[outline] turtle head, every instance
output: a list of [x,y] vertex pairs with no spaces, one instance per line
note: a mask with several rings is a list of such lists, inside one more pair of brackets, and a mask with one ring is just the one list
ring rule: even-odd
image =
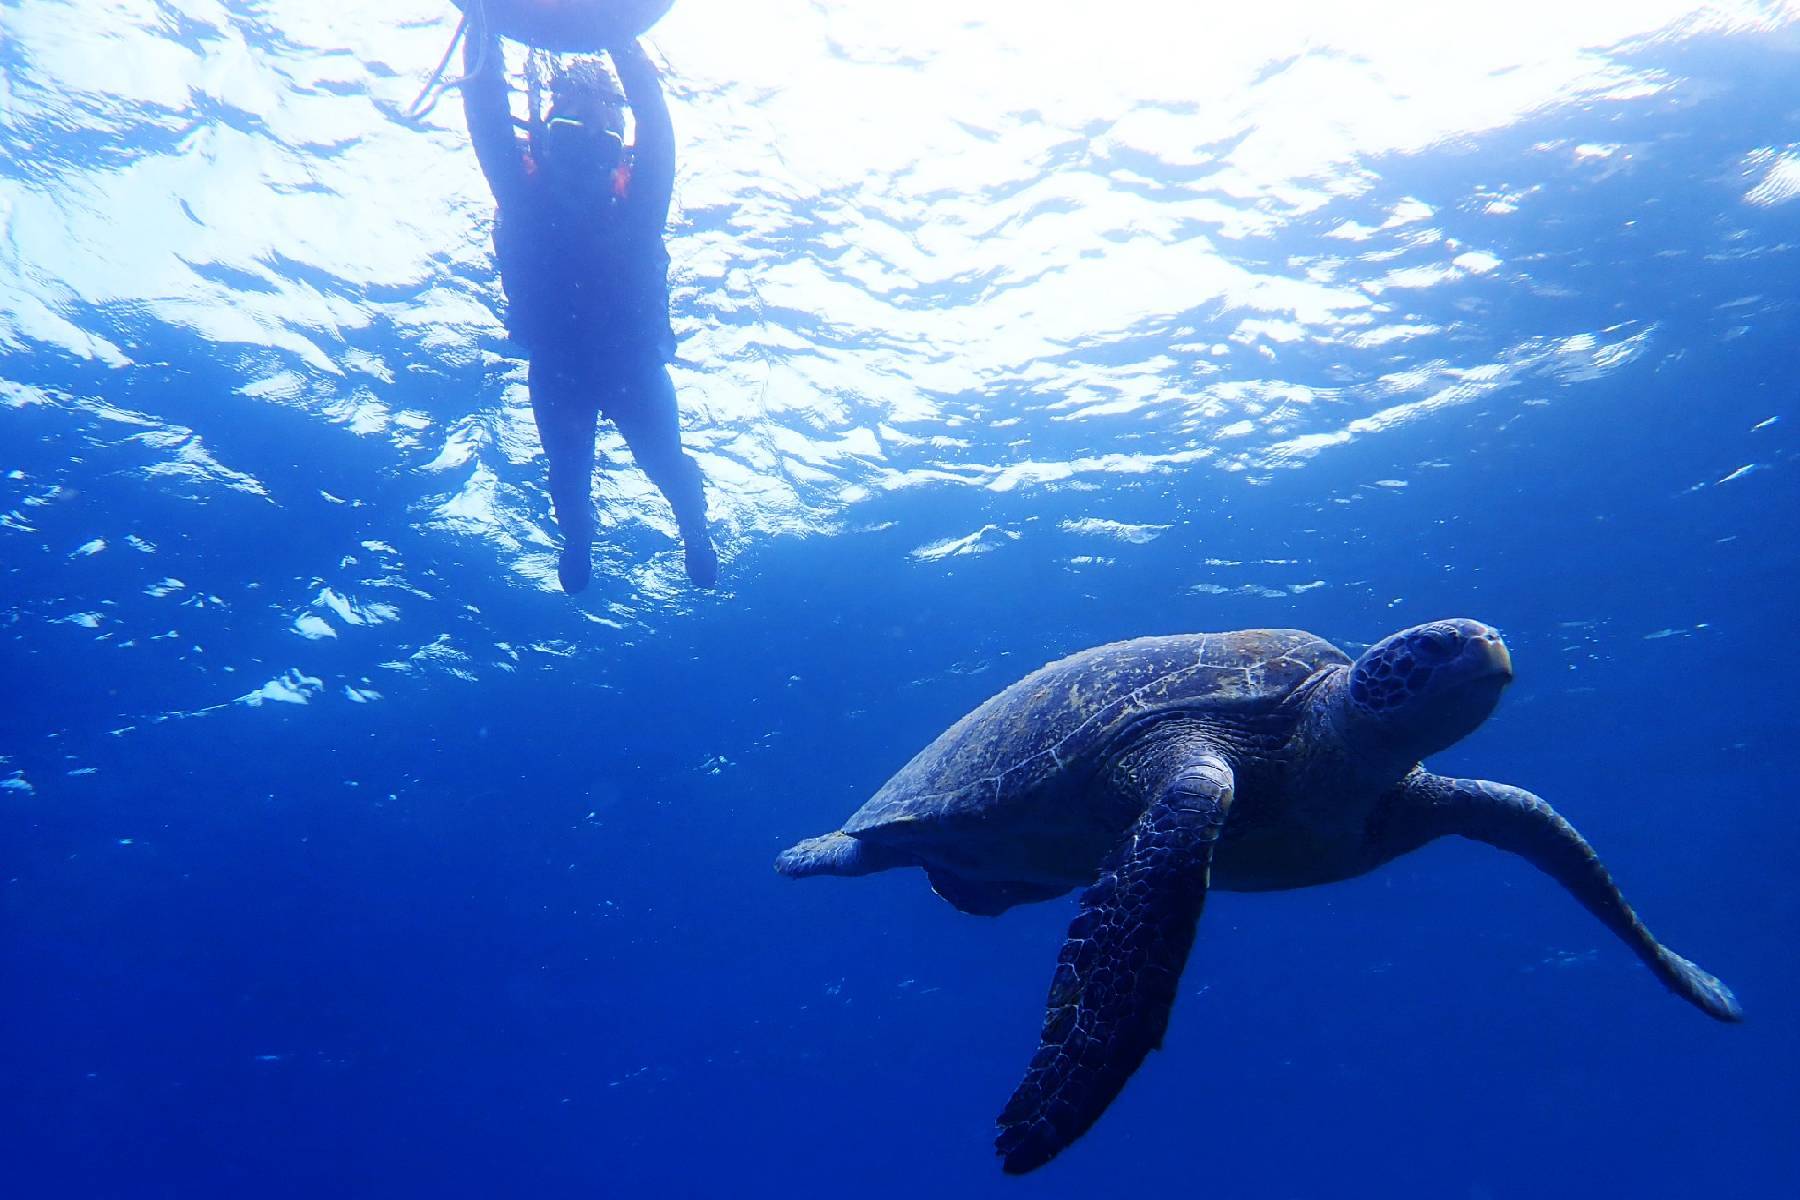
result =
[[1470,619],[1452,619],[1428,623],[1401,631],[1372,646],[1350,668],[1346,701],[1361,723],[1371,723],[1413,762],[1451,746],[1478,727],[1492,712],[1503,689],[1514,677],[1509,653],[1497,630]]

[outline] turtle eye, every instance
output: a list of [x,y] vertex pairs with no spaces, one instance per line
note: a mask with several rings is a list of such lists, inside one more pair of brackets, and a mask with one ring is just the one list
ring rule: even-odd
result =
[[1457,648],[1459,640],[1455,634],[1445,630],[1434,628],[1427,628],[1418,633],[1418,649],[1422,651],[1426,657],[1445,658],[1454,653]]

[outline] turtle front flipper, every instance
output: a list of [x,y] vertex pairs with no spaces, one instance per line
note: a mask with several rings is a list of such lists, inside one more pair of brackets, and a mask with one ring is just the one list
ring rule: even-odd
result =
[[1452,833],[1520,855],[1557,881],[1633,950],[1668,987],[1720,1021],[1741,1021],[1741,1010],[1731,990],[1718,979],[1657,941],[1625,900],[1596,853],[1583,837],[1543,799],[1521,788],[1482,780],[1452,779],[1416,770],[1399,788],[1390,835],[1417,843]]
[[1024,1173],[1042,1165],[1091,1127],[1149,1053],[1160,1045],[1206,895],[1214,846],[1225,823],[1233,792],[1233,774],[1224,759],[1204,753],[1173,763],[1155,797],[1101,867],[1098,879],[1083,895],[1055,971],[1039,1048],[1024,1078],[1000,1116],[996,1145],[1008,1173]]

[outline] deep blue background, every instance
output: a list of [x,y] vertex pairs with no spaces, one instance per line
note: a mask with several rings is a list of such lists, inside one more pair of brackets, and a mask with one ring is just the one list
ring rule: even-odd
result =
[[[3,776],[31,783],[0,792],[0,1188],[15,1196],[1116,1195],[1137,1191],[1230,1197],[1791,1196],[1800,1186],[1795,860],[1797,514],[1794,207],[1738,205],[1722,165],[1743,145],[1784,145],[1800,126],[1790,58],[1733,42],[1681,48],[1675,66],[1730,82],[1694,108],[1558,113],[1453,148],[1379,163],[1386,197],[1421,196],[1456,235],[1456,198],[1481,185],[1542,188],[1558,221],[1522,223],[1495,252],[1532,275],[1469,285],[1456,302],[1497,345],[1579,321],[1654,318],[1654,351],[1597,378],[1548,375],[1344,447],[1250,487],[1203,466],[1107,481],[1105,515],[1175,530],[1106,564],[1057,523],[1095,510],[1085,491],[914,488],[862,501],[844,535],[751,541],[729,563],[731,592],[613,634],[415,519],[407,465],[338,426],[230,394],[240,380],[194,335],[145,323],[133,372],[114,373],[51,351],[7,356],[9,380],[109,400],[189,427],[277,498],[188,493],[139,469],[151,452],[74,407],[0,409],[0,507],[30,516],[31,532],[0,531]],[[791,884],[769,870],[776,851],[836,824],[942,726],[1047,657],[1146,632],[1292,624],[1356,647],[1416,620],[1472,615],[1504,629],[1520,674],[1494,720],[1432,765],[1528,786],[1555,802],[1594,842],[1654,932],[1737,989],[1747,1023],[1723,1028],[1669,995],[1587,915],[1524,864],[1471,844],[1437,844],[1368,878],[1309,892],[1212,898],[1167,1041],[1091,1135],[1036,1177],[1003,1181],[989,1153],[991,1122],[1029,1057],[1069,900],[983,920],[954,913],[912,873]],[[470,653],[469,680],[426,670],[380,675],[381,703],[229,704],[295,662],[258,617],[312,593],[341,554],[390,563],[434,621]],[[1532,152],[1546,139],[1604,137],[1658,147],[1652,167],[1598,182]],[[1276,561],[1281,583],[1327,582],[1284,598],[1189,591],[1204,560]],[[218,599],[225,616],[161,642],[166,610],[141,589],[166,575]],[[1027,532],[995,553],[920,562],[910,550],[990,523]],[[381,659],[350,632],[306,648],[308,673],[353,677]],[[1028,396],[993,395],[1041,460],[1071,454]],[[1322,386],[1351,368],[1327,346],[1295,348],[1285,370]],[[509,658],[505,645],[557,638],[573,653]],[[54,616],[101,610],[101,633]]]

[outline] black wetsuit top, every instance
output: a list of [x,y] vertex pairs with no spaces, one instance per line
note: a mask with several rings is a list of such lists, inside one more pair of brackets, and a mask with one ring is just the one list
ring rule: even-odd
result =
[[622,355],[648,355],[661,364],[672,359],[676,345],[669,317],[669,257],[663,239],[674,175],[674,135],[655,69],[636,42],[609,49],[636,118],[636,133],[623,186],[598,188],[605,200],[579,207],[557,197],[512,126],[498,38],[471,36],[464,57],[472,76],[463,85],[464,106],[474,147],[496,200],[495,252],[507,301],[506,323],[510,334],[534,357],[552,354],[567,364],[602,368]]
[[494,233],[495,252],[507,301],[506,324],[511,335],[530,353],[557,353],[578,348],[582,353],[609,358],[619,354],[651,352],[664,363],[673,357],[675,342],[669,315],[668,273],[670,260],[659,229],[650,228],[629,211],[630,198],[615,198],[595,208],[572,210],[549,194],[540,176],[528,173],[524,186],[499,206]]

